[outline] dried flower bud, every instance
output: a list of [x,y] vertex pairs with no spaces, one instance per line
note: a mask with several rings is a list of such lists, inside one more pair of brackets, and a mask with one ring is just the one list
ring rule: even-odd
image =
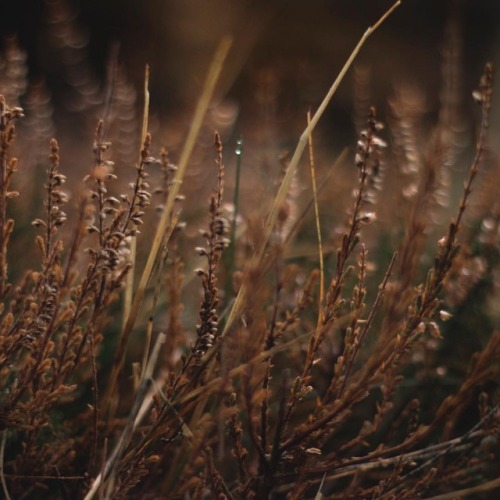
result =
[[429,334],[434,338],[438,339],[442,339],[442,337],[440,329],[438,325],[434,322],[430,322],[428,325]]
[[205,248],[201,247],[195,247],[195,251],[201,256],[207,256],[208,254]]
[[444,310],[440,310],[439,313],[440,319],[443,321],[447,321],[453,317],[454,316],[450,313]]
[[206,275],[206,273],[204,269],[200,268],[196,268],[194,271],[194,272],[196,275],[201,277]]
[[476,90],[472,92],[472,94],[473,100],[478,104],[482,104],[483,100],[483,97],[480,91],[478,90]]
[[421,321],[417,327],[417,332],[420,333],[424,333],[426,329],[426,325],[425,322]]
[[355,164],[358,168],[362,166],[364,163],[364,159],[362,154],[358,153],[356,153],[355,158]]
[[361,213],[358,220],[361,222],[365,223],[369,223],[374,221],[375,219],[376,221],[376,213],[374,212],[364,212],[362,213]]
[[387,147],[387,143],[385,141],[378,137],[373,137],[372,141],[373,145],[379,148],[385,148]]
[[306,454],[315,455],[321,455],[322,453],[320,449],[319,448],[311,447],[312,448],[307,448],[305,451]]
[[42,227],[46,228],[47,227],[45,221],[42,220],[37,218],[38,219],[36,219],[32,221],[32,225],[35,227]]

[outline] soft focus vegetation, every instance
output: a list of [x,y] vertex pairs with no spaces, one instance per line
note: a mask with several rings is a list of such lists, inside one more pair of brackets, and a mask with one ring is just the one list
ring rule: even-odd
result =
[[[231,45],[229,38],[221,41],[200,92],[192,120],[162,127],[149,102],[149,67],[143,89],[134,89],[115,50],[111,51],[105,81],[97,83],[91,76],[77,27],[60,2],[49,2],[52,37],[58,41],[68,96],[59,127],[54,124],[50,83],[28,79],[25,54],[14,37],[7,39],[0,59],[0,479],[3,498],[324,499],[491,498],[500,487],[500,326],[499,289],[500,235],[499,162],[489,147],[488,127],[492,110],[493,66],[487,63],[476,87],[467,90],[477,108],[475,124],[463,119],[458,50],[453,28],[446,34],[440,103],[430,119],[423,91],[412,85],[398,85],[388,102],[385,124],[369,101],[368,69],[346,65],[353,91],[357,142],[335,152],[319,119],[345,74],[341,72],[323,102],[299,116],[286,115],[290,129],[305,131],[287,142],[270,125],[281,108],[272,68],[256,79],[255,113],[248,118],[249,137],[223,136],[235,108],[215,98]],[[368,45],[374,29],[383,30],[391,11],[360,40]]]

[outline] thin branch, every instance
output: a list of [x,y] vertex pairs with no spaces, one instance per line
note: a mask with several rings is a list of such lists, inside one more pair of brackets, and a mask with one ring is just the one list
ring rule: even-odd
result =
[[[375,458],[368,461],[341,466],[329,474],[327,473],[335,467],[329,463],[305,473],[305,477],[309,480],[315,482],[319,482],[327,474],[325,480],[329,482],[338,480],[343,478],[378,469],[385,469],[392,468],[399,464],[412,463],[416,461],[425,460],[439,452],[448,449],[452,450],[457,453],[466,453],[474,443],[473,440],[484,436],[484,432],[476,430],[465,437],[465,435],[446,442],[440,443],[421,449],[387,458]],[[287,485],[275,491],[282,492],[294,485]]]
[[164,342],[166,337],[164,333],[160,333],[157,339],[151,355],[148,364],[135,398],[133,406],[128,417],[128,421],[113,451],[104,468],[104,473],[100,473],[93,482],[91,488],[83,500],[91,500],[99,490],[101,484],[107,477],[112,475],[116,468],[123,452],[130,441],[135,427],[135,423],[137,415],[140,409],[147,391],[147,388],[157,361],[161,346]]
[[389,498],[391,494],[396,493],[401,490],[407,478],[414,476],[421,471],[453,451],[456,448],[470,437],[474,433],[487,423],[500,408],[500,401],[474,426],[467,432],[459,438],[454,440],[442,451],[436,454],[419,466],[405,474],[400,478],[399,485],[387,492],[382,498]]
[[282,206],[285,200],[299,162],[306,147],[310,136],[326,109],[360,50],[367,40],[402,2],[398,0],[375,24],[367,29],[350,55],[310,122],[301,135],[282,182],[273,202],[273,205],[264,225],[262,238],[254,253],[233,306],[230,312],[223,331],[221,335],[224,336],[230,329],[236,319],[242,311],[247,299],[247,295],[250,291],[250,282],[248,270],[255,269],[261,262]]
[[172,185],[154,237],[146,264],[137,288],[128,318],[123,331],[116,358],[108,385],[110,394],[115,392],[119,374],[123,367],[129,337],[140,310],[147,286],[160,250],[172,234],[175,224],[172,215],[175,201],[180,189],[198,134],[211,101],[222,69],[232,43],[232,38],[226,37],[220,42],[211,65],[198,103],[195,112]]
[[500,477],[495,479],[466,489],[452,491],[447,493],[427,498],[427,500],[452,500],[460,498],[468,498],[470,495],[478,493],[490,491],[490,490],[500,488]]

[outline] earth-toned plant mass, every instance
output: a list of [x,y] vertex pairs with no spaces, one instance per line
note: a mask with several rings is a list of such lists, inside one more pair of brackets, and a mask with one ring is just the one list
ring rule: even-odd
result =
[[[413,87],[399,88],[390,99],[385,119],[360,99],[355,109],[363,109],[356,142],[333,156],[315,144],[322,115],[358,54],[376,30],[382,31],[399,2],[367,30],[322,102],[299,118],[304,131],[290,150],[272,160],[281,173],[264,187],[251,141],[224,137],[207,119],[232,41],[224,38],[217,49],[188,127],[178,123],[185,140],[176,151],[166,150],[160,128],[150,124],[155,102],[149,103],[149,67],[143,90],[136,91],[112,53],[105,83],[97,85],[89,78],[73,21],[53,1],[53,31],[71,79],[78,141],[58,140],[48,84],[28,80],[24,53],[14,38],[7,40],[0,61],[0,475],[3,498],[278,499],[341,499],[492,498],[500,488],[500,357],[499,302],[500,173],[498,161],[488,148],[494,72],[489,62],[469,93],[477,108],[473,148],[460,147],[453,51],[443,51],[443,89],[436,119],[430,124],[420,92]],[[90,164],[82,175],[72,166],[85,149]],[[363,71],[354,68],[355,95],[363,95]]]

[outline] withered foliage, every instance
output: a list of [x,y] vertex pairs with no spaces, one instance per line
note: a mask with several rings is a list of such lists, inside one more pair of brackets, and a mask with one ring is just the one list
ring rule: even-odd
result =
[[[9,44],[0,97],[0,482],[4,498],[257,498],[411,499],[424,497],[455,498],[468,494],[487,499],[500,485],[500,332],[494,322],[498,312],[500,217],[498,164],[486,155],[493,83],[493,67],[488,63],[473,97],[482,110],[475,152],[451,220],[446,226],[443,202],[450,177],[460,173],[450,167],[453,144],[450,120],[441,118],[423,145],[421,101],[410,90],[399,89],[391,103],[392,116],[388,134],[371,107],[349,167],[358,174],[348,206],[319,205],[326,218],[332,208],[344,221],[330,232],[324,299],[320,300],[318,259],[300,254],[301,230],[311,213],[301,216],[300,179],[281,210],[259,269],[249,266],[249,256],[259,240],[259,227],[251,218],[227,209],[226,171],[222,137],[215,132],[215,165],[203,179],[214,179],[209,203],[176,196],[177,207],[131,337],[119,335],[128,316],[126,294],[135,289],[130,275],[142,266],[156,219],[150,206],[158,195],[163,209],[177,172],[167,153],[146,133],[135,161],[123,144],[113,156],[113,124],[124,127],[136,96],[120,71],[114,103],[95,128],[92,166],[78,189],[68,187],[70,158],[53,138],[47,146],[43,187],[15,181],[23,174],[23,163],[16,160],[16,144],[38,146],[51,128],[48,93],[33,89],[29,95],[27,125],[16,138],[16,128],[23,119],[23,55]],[[41,202],[31,227],[13,215],[27,197],[24,188],[38,192]],[[228,330],[223,327],[243,279],[249,290],[242,313]],[[194,245],[183,227],[196,225],[191,213],[197,210],[206,216]],[[126,189],[120,182],[126,174],[110,158],[137,165]],[[60,18],[54,31],[73,39],[77,34]],[[77,85],[79,101],[98,98],[97,92]],[[400,198],[383,185],[389,179],[397,187]],[[22,246],[21,234],[31,234],[30,248]],[[456,100],[443,98],[444,108]]]

